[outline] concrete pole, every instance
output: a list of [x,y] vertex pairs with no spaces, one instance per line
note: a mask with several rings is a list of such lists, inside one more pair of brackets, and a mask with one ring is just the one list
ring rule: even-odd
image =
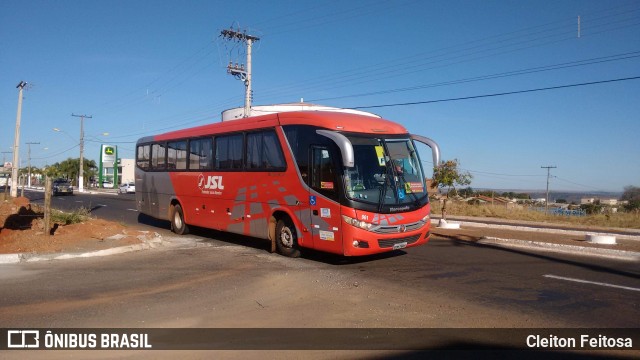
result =
[[247,42],[247,70],[245,86],[246,86],[245,93],[245,100],[244,117],[250,117],[251,103],[252,79],[252,64],[251,60],[252,56],[252,39],[248,37]]
[[41,144],[38,142],[28,142],[26,143],[28,146],[28,174],[27,187],[30,188],[31,188],[31,166],[30,162],[31,156],[31,145],[34,144]]
[[92,116],[84,115],[79,115],[71,114],[75,117],[80,117],[80,159],[78,181],[78,192],[84,192],[83,177],[84,169],[83,164],[84,158],[83,153],[84,155],[84,135],[83,124],[85,118],[92,118]]
[[84,147],[84,137],[83,124],[84,116],[81,117],[80,126],[80,142],[79,146],[80,148],[79,169],[79,177],[78,190],[81,194],[84,190],[83,183],[83,174],[84,170],[83,163],[84,157],[83,159]]
[[14,141],[13,159],[11,181],[11,197],[17,197],[18,183],[19,161],[19,151],[20,133],[21,113],[23,94],[23,90],[27,83],[22,81],[16,86],[19,90],[16,123]]
[[549,187],[550,173],[550,169],[554,169],[557,167],[555,166],[543,166],[540,168],[546,168],[548,173],[547,176],[546,198],[545,201],[545,214],[548,214],[549,194]]

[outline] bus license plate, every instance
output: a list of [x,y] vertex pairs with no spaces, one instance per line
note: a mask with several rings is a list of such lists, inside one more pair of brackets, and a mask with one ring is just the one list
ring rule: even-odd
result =
[[397,250],[399,249],[406,248],[407,244],[407,242],[401,242],[403,243],[398,243],[393,245],[393,250]]

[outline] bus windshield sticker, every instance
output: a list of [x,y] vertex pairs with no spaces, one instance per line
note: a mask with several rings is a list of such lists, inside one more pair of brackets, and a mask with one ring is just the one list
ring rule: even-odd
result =
[[321,208],[321,217],[324,218],[331,218],[331,213],[329,208]]
[[379,166],[385,166],[386,163],[385,162],[384,150],[382,146],[375,146],[375,149],[377,156],[379,164]]
[[322,150],[322,159],[327,159],[329,158],[329,154],[328,150]]
[[319,234],[321,240],[334,241],[334,233],[330,231],[325,231],[321,230],[320,229]]
[[405,193],[404,189],[398,189],[398,197],[400,200],[404,200],[405,198]]
[[416,192],[420,193],[424,192],[423,184],[418,182],[407,182],[409,183],[405,183],[405,191],[407,194]]
[[334,189],[334,185],[333,182],[321,182],[321,189]]

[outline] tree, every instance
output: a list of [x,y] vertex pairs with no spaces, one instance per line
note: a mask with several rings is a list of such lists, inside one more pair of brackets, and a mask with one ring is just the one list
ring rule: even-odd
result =
[[471,184],[472,175],[468,172],[461,171],[458,167],[459,163],[457,159],[453,160],[443,161],[440,165],[434,168],[434,172],[431,187],[433,188],[446,189],[446,193],[447,197],[444,199],[442,207],[442,219],[446,220],[446,207],[449,196],[457,191],[455,186],[463,186]]
[[586,213],[590,215],[594,214],[598,214],[602,212],[603,208],[603,206],[600,201],[601,200],[597,200],[592,203],[586,204],[582,204],[580,207],[581,209],[586,211]]
[[[46,170],[46,174],[53,178],[65,178],[73,181],[73,184],[77,186],[76,181],[78,177],[79,163],[79,158],[71,159],[73,158],[68,158],[68,159],[50,166]],[[84,163],[83,170],[84,179],[88,181],[91,176],[96,176],[98,168],[94,160],[89,160],[85,158],[83,162]]]
[[626,186],[620,200],[628,202],[624,207],[626,211],[640,211],[640,187],[632,186]]
[[467,198],[472,196],[474,195],[474,191],[473,188],[469,186],[463,189],[458,192],[460,196]]

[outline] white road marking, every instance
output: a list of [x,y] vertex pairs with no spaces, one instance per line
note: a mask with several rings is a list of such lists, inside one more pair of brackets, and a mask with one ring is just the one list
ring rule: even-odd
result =
[[617,285],[606,283],[584,280],[559,276],[547,274],[548,275],[543,275],[543,277],[569,281],[583,283],[596,285],[615,288],[628,290],[635,291],[640,291],[640,288],[636,288]]
[[139,210],[135,209],[127,209],[125,210],[137,212]]

